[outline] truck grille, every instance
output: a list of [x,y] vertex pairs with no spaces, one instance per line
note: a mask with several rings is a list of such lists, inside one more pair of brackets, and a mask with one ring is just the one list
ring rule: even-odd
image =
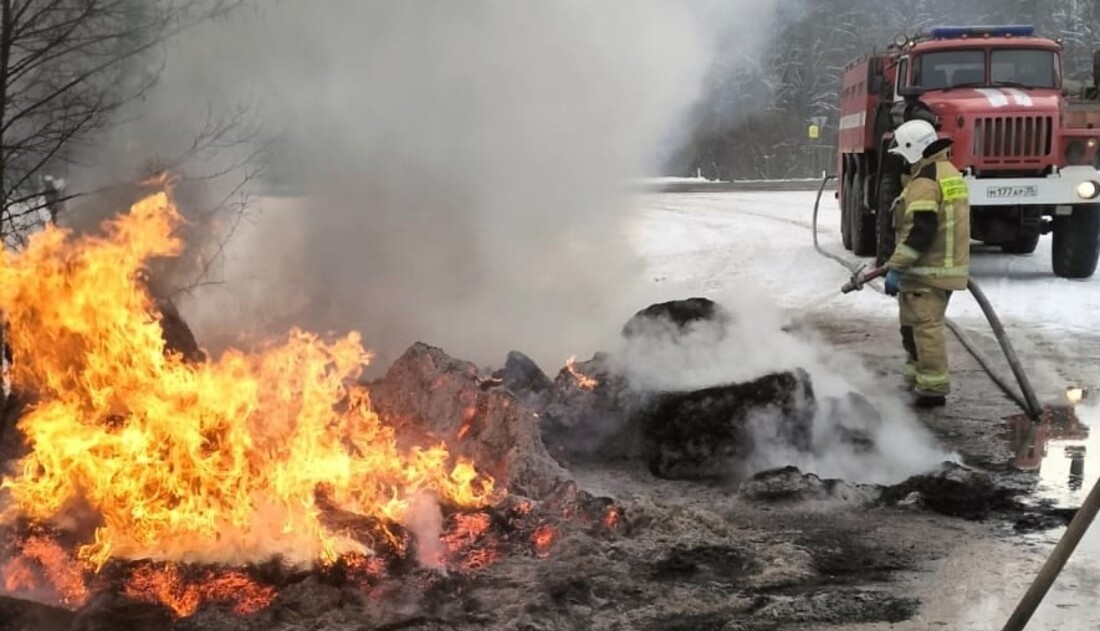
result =
[[976,118],[973,139],[973,156],[989,163],[1010,164],[1021,164],[1040,162],[1051,154],[1053,120],[1051,116],[1003,116],[1003,117]]

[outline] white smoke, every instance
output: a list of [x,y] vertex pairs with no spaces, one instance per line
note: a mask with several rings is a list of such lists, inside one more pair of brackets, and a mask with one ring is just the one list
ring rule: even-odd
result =
[[[779,466],[793,465],[822,477],[835,477],[854,482],[891,484],[930,469],[955,456],[943,450],[902,401],[893,385],[871,374],[858,357],[802,331],[796,335],[782,330],[787,316],[765,296],[744,286],[710,297],[731,315],[727,325],[701,323],[687,329],[682,335],[649,335],[626,340],[612,356],[616,371],[626,376],[633,389],[644,391],[683,391],[754,380],[767,374],[801,368],[809,374],[818,409],[813,428],[813,453],[800,452],[778,436],[776,419],[766,415],[751,423],[756,449],[750,460],[737,466],[742,475]],[[865,449],[841,436],[855,432],[869,438],[874,448]],[[848,398],[849,393],[861,394],[879,415]],[[684,294],[669,293],[654,300],[684,299]]]

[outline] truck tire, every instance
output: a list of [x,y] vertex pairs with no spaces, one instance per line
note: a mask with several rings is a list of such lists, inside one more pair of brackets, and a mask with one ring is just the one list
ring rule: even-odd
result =
[[896,239],[891,210],[894,201],[901,193],[900,173],[891,169],[884,168],[880,180],[877,201],[876,234],[877,238],[876,265],[881,266],[888,260],[893,253]]
[[1036,249],[1040,238],[1039,232],[1019,230],[1012,241],[1006,242],[1001,244],[1001,248],[1003,253],[1020,255],[1033,253]]
[[852,178],[851,173],[845,173],[841,185],[840,195],[841,225],[841,232],[843,247],[850,252],[852,248],[851,215],[852,197],[851,193],[852,189]]
[[876,238],[875,217],[864,202],[865,183],[866,178],[858,172],[854,175],[853,200],[850,213],[851,223],[852,252],[857,256],[873,256],[876,252]]
[[1100,204],[1074,205],[1071,215],[1059,215],[1054,218],[1054,225],[1052,251],[1052,265],[1054,273],[1059,277],[1078,279],[1091,277],[1095,271],[1100,253]]

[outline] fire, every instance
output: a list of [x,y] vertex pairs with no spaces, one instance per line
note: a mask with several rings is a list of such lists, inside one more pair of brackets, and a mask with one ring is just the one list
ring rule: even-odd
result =
[[385,573],[385,562],[381,557],[358,554],[351,554],[340,558],[345,567],[345,571],[357,582],[368,583],[384,575]]
[[494,561],[498,553],[494,541],[482,541],[482,537],[488,532],[491,524],[490,516],[484,513],[473,513],[471,514],[459,514],[454,517],[454,524],[443,536],[443,541],[449,557],[465,570],[476,569],[488,566]]
[[196,580],[187,580],[178,566],[170,565],[163,568],[145,566],[134,572],[124,589],[126,595],[137,600],[163,603],[178,617],[182,618],[194,614],[202,603],[209,601],[229,602],[234,603],[233,611],[240,615],[251,614],[266,608],[275,597],[276,592],[274,587],[256,583],[241,571],[234,570],[218,573],[207,573]]
[[20,544],[20,555],[9,560],[0,570],[5,590],[9,592],[25,592],[41,590],[45,584],[51,586],[61,603],[72,606],[81,606],[87,601],[89,594],[82,567],[72,559],[59,543],[43,535],[30,535]]
[[[452,458],[443,444],[401,451],[393,431],[371,408],[369,393],[356,382],[369,358],[356,332],[330,342],[298,329],[260,353],[228,352],[215,361],[191,365],[165,350],[155,306],[138,279],[148,259],[176,255],[182,244],[172,233],[180,218],[167,193],[158,193],[132,206],[130,213],[105,224],[105,237],[76,237],[54,226],[35,234],[22,252],[4,252],[0,268],[0,309],[7,315],[14,389],[34,395],[35,402],[18,422],[31,450],[1,485],[9,500],[2,517],[9,523],[21,516],[42,524],[58,522],[73,505],[87,505],[100,520],[92,538],[76,550],[78,559],[96,571],[110,559],[149,559],[173,563],[239,564],[279,557],[293,565],[330,562],[347,553],[372,553],[348,531],[325,526],[322,504],[382,525],[402,522],[411,498],[425,490],[458,507],[480,507],[496,498],[491,479],[478,473],[472,463]],[[177,588],[170,571],[142,582],[142,593],[174,594],[176,612],[189,612],[197,591]]]
[[535,550],[536,556],[543,558],[547,557],[553,544],[556,540],[558,535],[556,530],[551,526],[547,524],[543,524],[536,528],[532,535],[531,540]]
[[599,381],[596,379],[579,372],[575,367],[575,356],[571,356],[566,363],[566,369],[575,380],[578,386],[583,389],[591,390],[599,385]]
[[602,521],[605,527],[609,529],[614,529],[618,527],[620,519],[619,511],[615,506],[609,506]]
[[490,527],[490,519],[488,515],[483,513],[474,514],[460,514],[455,517],[455,526],[444,536],[444,540],[449,550],[455,550],[465,544],[473,542]]
[[477,407],[469,406],[463,410],[463,422],[457,434],[457,438],[460,440],[464,440],[468,435],[472,428],[474,422],[477,417]]

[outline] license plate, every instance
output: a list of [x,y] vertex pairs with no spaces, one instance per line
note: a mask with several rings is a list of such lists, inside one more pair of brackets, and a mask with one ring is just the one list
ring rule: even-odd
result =
[[1025,198],[1038,197],[1038,185],[1019,185],[1017,186],[988,186],[986,192],[988,198],[996,199]]

